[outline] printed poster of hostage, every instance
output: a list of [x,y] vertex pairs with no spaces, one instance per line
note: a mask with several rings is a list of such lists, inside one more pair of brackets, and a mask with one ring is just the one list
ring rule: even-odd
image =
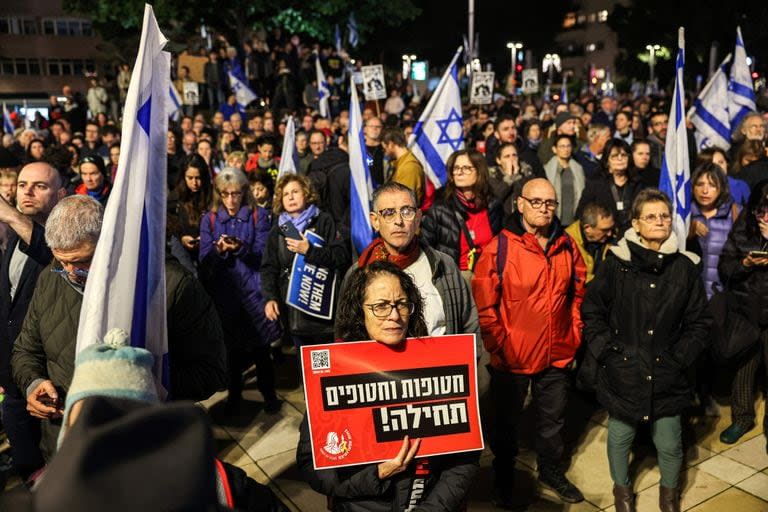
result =
[[410,338],[396,346],[388,346],[374,341],[352,342],[305,346],[301,348],[305,394],[315,470],[385,461],[397,455],[404,436],[422,439],[417,457],[480,450],[484,448],[477,393],[477,372],[474,334]]

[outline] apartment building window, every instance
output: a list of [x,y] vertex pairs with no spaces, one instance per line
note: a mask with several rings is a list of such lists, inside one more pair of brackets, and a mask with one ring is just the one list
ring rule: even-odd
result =
[[0,61],[0,74],[5,75],[41,75],[41,70],[39,59],[16,58],[2,58]]
[[29,17],[0,17],[0,34],[27,35],[34,35],[38,33],[38,28],[35,18]]
[[54,76],[62,76],[66,75],[83,76],[86,72],[91,73],[95,72],[95,62],[90,59],[55,59],[51,58],[46,60],[47,68],[47,74]]
[[93,30],[91,22],[86,20],[63,18],[46,18],[42,20],[42,30],[45,35],[72,36],[85,36],[89,37],[93,35]]

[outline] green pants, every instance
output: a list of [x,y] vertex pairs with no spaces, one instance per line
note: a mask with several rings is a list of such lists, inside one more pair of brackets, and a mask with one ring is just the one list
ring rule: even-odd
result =
[[[661,476],[661,485],[670,488],[677,488],[683,460],[681,424],[680,415],[660,418],[652,422],[651,429],[652,438],[658,454],[658,460]],[[611,417],[608,422],[608,437],[607,448],[611,477],[615,484],[625,486],[630,485],[631,481],[628,473],[630,452],[636,432],[636,426]]]

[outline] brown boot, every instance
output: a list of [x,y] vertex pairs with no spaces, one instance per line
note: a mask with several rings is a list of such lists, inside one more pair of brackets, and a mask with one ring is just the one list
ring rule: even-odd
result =
[[614,485],[613,491],[615,507],[615,512],[636,512],[635,503],[635,497],[631,486],[624,486]]
[[671,488],[663,486],[660,486],[659,497],[660,512],[680,512],[680,499],[677,488]]

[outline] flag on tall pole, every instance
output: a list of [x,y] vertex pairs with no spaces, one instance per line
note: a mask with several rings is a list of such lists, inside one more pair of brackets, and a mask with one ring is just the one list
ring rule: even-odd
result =
[[14,135],[15,129],[5,102],[3,102],[3,129],[6,134]]
[[347,26],[349,31],[348,37],[348,41],[353,48],[357,47],[359,43],[359,37],[357,25],[354,13],[350,13]]
[[169,89],[168,116],[177,121],[181,118],[182,105],[182,101],[177,92],[173,84],[169,84]]
[[319,112],[322,117],[329,118],[329,100],[330,92],[328,83],[321,65],[319,53],[316,53],[315,58],[316,75],[319,104]]
[[678,35],[678,49],[675,66],[675,85],[671,105],[659,186],[660,190],[670,198],[672,204],[673,230],[677,236],[678,245],[681,250],[685,250],[687,236],[690,224],[691,198],[690,167],[688,143],[684,110],[685,90],[683,84],[684,50],[684,30],[681,26]]
[[731,129],[728,107],[728,78],[725,70],[732,54],[728,54],[699,95],[689,111],[688,117],[696,128],[695,134],[698,150],[713,146],[726,150],[730,149]]
[[459,47],[418,121],[415,126],[409,142],[409,147],[422,164],[428,177],[437,188],[445,184],[447,180],[446,162],[450,154],[464,147],[461,97],[458,80],[458,60],[464,48]]
[[247,80],[242,73],[242,69],[238,67],[237,70],[230,69],[228,72],[228,76],[231,89],[235,95],[237,104],[240,110],[244,110],[252,102],[259,98],[250,88],[247,84]]
[[295,142],[295,124],[293,116],[289,116],[286,124],[279,166],[279,171],[277,177],[278,180],[287,174],[297,174],[299,167],[299,157]]
[[739,128],[739,124],[748,113],[756,111],[754,88],[750,70],[747,61],[747,56],[740,28],[741,27],[737,27],[737,35],[733,61],[730,71],[730,77],[728,93],[728,108],[730,117],[731,131],[733,134]]
[[370,188],[371,179],[366,154],[362,119],[356,86],[351,76],[350,81],[351,99],[350,97],[348,142],[350,171],[350,201],[351,235],[355,250],[360,255],[373,239],[373,232],[369,217],[371,192]]
[[166,188],[167,163],[166,154],[168,118],[166,105],[170,80],[170,54],[162,50],[167,40],[160,31],[151,6],[145,5],[143,25],[139,49],[126,98],[122,129],[121,151],[116,180],[105,210],[101,233],[92,261],[82,303],[77,338],[77,352],[90,345],[99,344],[110,329],[119,328],[128,333],[131,345],[145,348],[155,355],[154,372],[161,397],[168,389],[168,349],[166,317],[165,264]]
[[561,88],[560,99],[561,103],[567,104],[569,103],[567,89],[567,80],[565,74],[564,74],[562,83]]
[[340,29],[338,24],[336,24],[335,27],[334,40],[334,44],[336,49],[338,53],[341,53],[342,49],[342,41]]

